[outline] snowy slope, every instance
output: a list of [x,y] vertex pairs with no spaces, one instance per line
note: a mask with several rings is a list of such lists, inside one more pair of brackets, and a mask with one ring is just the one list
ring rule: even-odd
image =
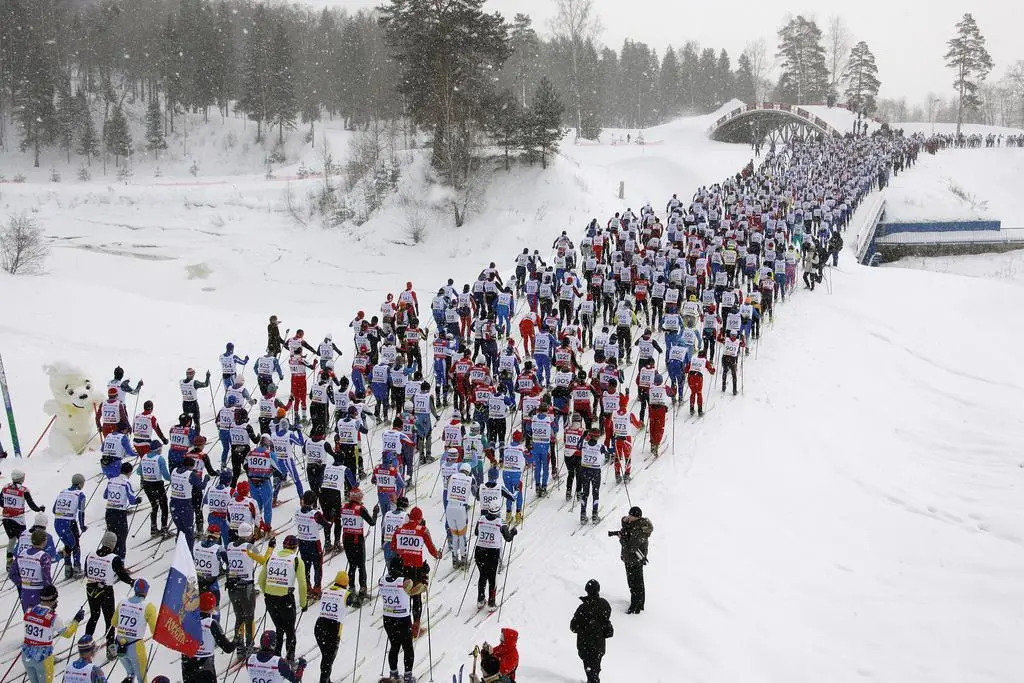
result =
[[926,257],[906,257],[891,263],[881,264],[888,268],[907,268],[979,278],[997,279],[1024,287],[1024,249],[1004,253],[948,256]]
[[1024,149],[1017,148],[946,150],[935,156],[923,153],[919,156],[917,165],[908,173],[902,173],[893,179],[886,193],[886,220],[893,222],[935,220],[943,221],[968,220],[1001,220],[1004,228],[1024,228],[1024,203],[1020,200],[1021,176],[1024,171]]
[[[617,632],[605,661],[605,680],[782,681],[804,680],[1007,681],[1024,663],[1015,635],[1022,625],[1024,509],[1016,493],[1024,426],[1016,409],[1024,379],[1019,363],[987,364],[969,334],[949,334],[948,311],[967,309],[991,319],[1011,305],[1018,290],[1005,283],[902,270],[860,268],[847,254],[833,277],[834,294],[801,292],[780,308],[757,353],[744,361],[752,392],[736,398],[713,394],[711,409],[700,423],[677,418],[668,455],[638,474],[628,493],[656,523],[648,577],[648,610],[638,618],[623,615],[627,597],[616,543],[603,534],[628,505],[626,489],[605,486],[601,504],[609,516],[599,528],[573,536],[576,515],[559,510],[557,497],[539,503],[514,546],[522,549],[507,572],[510,597],[499,624],[520,629],[521,681],[577,681],[583,679],[567,624],[586,578],[598,577],[614,607]],[[4,188],[2,210],[32,209],[56,244],[46,276],[2,279],[10,306],[0,330],[16,407],[24,441],[32,442],[46,421],[40,407],[47,391],[39,365],[52,358],[71,358],[105,381],[115,361],[142,379],[165,426],[177,412],[176,380],[186,365],[212,366],[224,341],[233,340],[242,354],[259,352],[267,315],[274,312],[315,339],[332,330],[340,340],[355,309],[375,310],[384,294],[412,279],[423,299],[449,275],[461,283],[493,259],[505,267],[524,245],[545,252],[562,228],[577,236],[586,220],[650,200],[658,210],[673,191],[687,198],[695,185],[712,183],[746,163],[747,147],[713,144],[702,137],[710,118],[701,116],[645,131],[649,145],[567,145],[549,173],[521,168],[491,187],[481,213],[460,231],[436,224],[419,250],[401,244],[401,211],[394,206],[353,234],[296,228],[281,211],[281,187],[255,175],[216,185],[55,187],[43,183]],[[431,641],[437,681],[455,672],[474,641],[498,638],[498,618],[466,623],[466,612],[436,625]],[[357,630],[361,634],[359,681],[375,680],[384,642],[366,609],[360,626],[352,616],[335,667],[335,680],[351,672]],[[75,468],[95,473],[97,456],[35,455],[28,464],[30,488],[47,502]],[[435,582],[430,599],[435,616],[459,603],[465,582]],[[442,532],[438,497],[423,503],[436,538]],[[172,656],[161,652],[153,672],[181,678]],[[0,666],[20,636],[14,628],[0,639]],[[64,609],[81,603],[81,588],[65,591]],[[1020,336],[1024,323],[1011,315],[1005,336]],[[85,536],[86,549],[98,542],[99,524]],[[619,180],[626,183],[626,201],[615,199]],[[169,558],[161,557],[146,572],[162,571]],[[307,615],[300,630],[309,637],[314,619]],[[275,521],[288,518],[290,505],[275,510]],[[426,642],[418,642],[417,661],[426,660]],[[0,615],[14,600],[0,597]],[[88,517],[102,514],[95,501]]]

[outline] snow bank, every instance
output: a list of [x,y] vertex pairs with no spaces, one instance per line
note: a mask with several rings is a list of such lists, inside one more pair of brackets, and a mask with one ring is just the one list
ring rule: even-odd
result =
[[1024,149],[1016,148],[960,149],[940,151],[937,155],[921,154],[918,163],[912,170],[893,179],[887,191],[886,220],[894,222],[908,221],[976,219],[1000,220],[1005,228],[1024,228],[1024,203],[1020,200],[1021,176],[1024,172]]

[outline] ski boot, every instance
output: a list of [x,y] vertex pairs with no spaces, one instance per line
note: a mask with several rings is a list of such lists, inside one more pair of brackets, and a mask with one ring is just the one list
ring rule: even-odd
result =
[[363,605],[370,601],[370,597],[366,589],[367,588],[361,588],[356,598],[357,606],[361,607]]
[[480,595],[479,597],[478,595],[477,605],[477,609],[478,611],[483,609],[486,603],[482,595]]
[[327,541],[324,546],[324,551],[325,555],[330,553],[334,551],[335,550],[335,546],[329,541]]
[[113,641],[106,643],[105,650],[105,654],[107,662],[112,662],[116,660],[117,654],[117,645]]
[[657,458],[659,454],[659,444],[653,444],[651,448],[651,453],[653,457]]
[[414,641],[420,634],[420,621],[413,621],[411,628],[411,634]]
[[406,671],[404,675],[403,683],[416,683],[416,679],[411,671]]
[[693,416],[695,411],[694,407],[692,406],[691,405],[689,412],[690,416]]
[[522,524],[524,517],[522,511],[518,511],[515,513],[515,517],[514,522],[516,526]]
[[151,537],[155,537],[161,534],[161,531],[155,526],[151,526],[150,533]]
[[74,574],[74,569],[71,564],[65,561],[64,572],[64,579],[69,580],[73,578]]
[[623,481],[628,484],[631,480],[631,474],[627,472],[624,476]]
[[391,670],[389,673],[389,680],[393,683],[401,683],[401,678],[397,670]]
[[166,538],[174,538],[176,535],[176,533],[171,531],[168,524],[164,524],[160,531],[161,534]]
[[84,577],[84,572],[80,564],[75,563],[74,568],[74,572],[73,579],[80,579]]
[[619,472],[615,472],[615,478],[616,484],[621,484],[622,482],[622,476]]
[[591,518],[592,522],[596,524],[599,520],[599,516],[597,510],[595,509],[592,513]]
[[496,611],[497,607],[496,602],[496,589],[492,588],[489,592],[488,607],[488,611],[492,612]]
[[584,526],[587,522],[587,517],[584,511],[582,510],[581,509],[580,516],[580,524]]
[[700,416],[702,417],[704,413],[703,408],[704,407],[700,406],[698,408],[698,416]]
[[509,510],[508,510],[505,515],[505,524],[508,525],[512,523],[513,517],[513,513]]
[[567,490],[565,494],[565,499],[567,502],[571,500],[572,496],[572,492],[568,490]]

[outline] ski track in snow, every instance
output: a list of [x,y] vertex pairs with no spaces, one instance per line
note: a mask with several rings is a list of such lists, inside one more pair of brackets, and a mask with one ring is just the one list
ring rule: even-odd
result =
[[[1024,323],[1004,313],[1020,292],[1013,284],[897,269],[862,269],[844,252],[831,296],[823,289],[789,297],[744,365],[751,393],[732,398],[710,377],[705,418],[688,420],[685,408],[666,429],[663,455],[646,471],[638,448],[629,496],[656,524],[647,576],[648,608],[638,618],[622,614],[628,598],[617,543],[606,536],[630,501],[605,470],[599,527],[570,537],[579,520],[556,487],[529,517],[513,548],[521,553],[497,580],[520,589],[496,617],[463,623],[475,606],[472,586],[462,612],[431,629],[435,680],[446,681],[476,641],[496,642],[500,626],[519,628],[520,680],[580,681],[582,673],[567,624],[587,578],[600,579],[617,628],[604,662],[605,680],[706,681],[1010,681],[1024,666],[1018,635],[1024,624],[1024,510],[1016,489],[1022,478],[1021,364],[985,353],[995,340],[952,325],[951,310],[1005,323],[998,337],[1019,339]],[[486,210],[460,230],[437,228],[418,249],[383,247],[403,239],[399,212],[387,209],[361,229],[358,243],[334,232],[292,226],[273,208],[280,189],[256,179],[198,187],[69,185],[56,194],[48,184],[5,187],[7,205],[39,208],[46,234],[97,243],[91,247],[53,250],[45,277],[3,278],[9,307],[0,335],[23,443],[29,448],[49,418],[38,409],[48,396],[41,364],[66,357],[105,382],[115,361],[146,382],[143,399],[153,399],[165,430],[178,412],[176,383],[186,365],[210,369],[225,340],[255,357],[264,344],[265,317],[275,312],[290,329],[303,326],[313,341],[330,330],[351,358],[346,323],[357,308],[372,316],[383,297],[412,279],[427,306],[435,283],[468,281],[491,259],[509,273],[511,257],[525,245],[542,251],[563,228],[576,237],[589,217],[666,198],[721,179],[746,163],[747,149],[705,141],[703,131],[713,118],[700,117],[665,125],[647,137],[666,141],[657,147],[566,145],[548,174],[518,170],[489,191]],[[366,608],[349,616],[335,666],[335,680],[352,676],[356,631],[360,632],[358,681],[375,681],[385,643]],[[74,471],[96,472],[96,453],[75,457],[37,453],[27,465],[29,489],[47,505]],[[458,608],[466,582],[435,581],[430,599],[432,613]],[[439,490],[427,501],[416,490],[436,540],[443,538]],[[181,680],[176,654],[160,649],[151,672]],[[0,671],[7,668],[22,632],[14,627],[0,637]],[[175,261],[143,261],[122,242],[127,230],[143,247]],[[61,616],[85,599],[82,585],[62,585]],[[187,279],[185,264],[206,263],[211,273],[198,281]],[[426,670],[427,642],[416,642],[417,672]],[[301,621],[300,642],[311,640],[315,613]],[[278,525],[294,512],[294,501],[273,511]],[[95,548],[101,524],[85,534],[83,550]],[[91,502],[86,519],[102,517],[102,499]],[[146,573],[165,571],[170,553],[164,553]],[[345,565],[339,555],[324,568],[325,578]],[[626,181],[626,202],[614,199],[619,180]],[[432,481],[436,464],[424,471],[421,488]],[[17,601],[0,598],[0,616]],[[157,581],[150,598],[158,602],[162,581]],[[448,573],[448,558],[433,573]],[[82,222],[97,228],[81,236]],[[380,453],[378,431],[370,451]]]

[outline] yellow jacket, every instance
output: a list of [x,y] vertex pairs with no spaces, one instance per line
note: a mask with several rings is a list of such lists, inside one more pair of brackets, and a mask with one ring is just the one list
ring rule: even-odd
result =
[[294,588],[294,586],[287,588],[267,584],[267,563],[272,556],[281,557],[294,557],[294,568],[295,580],[298,585],[298,604],[303,608],[307,606],[307,588],[305,566],[303,560],[297,554],[295,550],[281,548],[273,551],[268,550],[260,570],[259,585],[265,595],[278,596],[287,595],[290,588]]

